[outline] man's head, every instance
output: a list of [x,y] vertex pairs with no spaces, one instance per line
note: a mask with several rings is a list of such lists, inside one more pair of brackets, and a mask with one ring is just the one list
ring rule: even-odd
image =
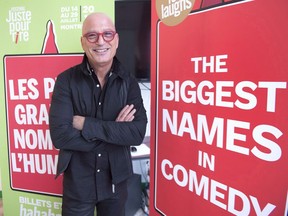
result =
[[119,39],[118,35],[116,32],[115,26],[113,22],[106,14],[102,13],[92,13],[86,17],[83,23],[81,41],[82,47],[87,56],[89,61],[92,66],[107,66],[112,64],[113,58],[115,55],[118,47]]

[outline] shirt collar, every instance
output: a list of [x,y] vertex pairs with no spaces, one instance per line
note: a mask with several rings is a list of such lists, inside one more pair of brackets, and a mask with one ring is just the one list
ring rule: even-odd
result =
[[[93,68],[90,64],[88,60],[87,59],[86,66],[90,76],[91,75],[94,73],[94,69]],[[112,76],[114,67],[114,60],[112,64],[112,65],[109,71],[106,76],[107,79],[109,77]]]

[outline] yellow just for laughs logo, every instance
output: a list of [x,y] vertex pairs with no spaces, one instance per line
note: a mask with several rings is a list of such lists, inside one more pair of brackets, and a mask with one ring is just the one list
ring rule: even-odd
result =
[[156,8],[159,19],[165,24],[169,26],[173,26],[177,25],[183,21],[188,15],[192,8],[194,4],[195,0],[156,0]]

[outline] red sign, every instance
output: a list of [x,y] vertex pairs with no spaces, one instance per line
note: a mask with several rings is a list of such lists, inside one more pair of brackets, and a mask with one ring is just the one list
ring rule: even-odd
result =
[[[152,173],[152,204],[151,215],[158,213],[165,215],[271,215],[286,215],[288,180],[287,170],[288,158],[287,114],[288,100],[287,82],[288,78],[288,30],[285,23],[288,18],[288,8],[285,0],[224,1],[184,1],[193,8],[187,17],[180,22],[174,21],[177,13],[175,1],[156,1],[157,5],[152,2],[152,51],[152,86],[157,87],[153,92],[157,102],[152,106],[155,117],[154,122],[155,150],[152,155],[155,166]],[[165,15],[165,19],[161,20],[161,10]]]
[[4,59],[5,71],[6,99],[8,130],[8,137],[10,165],[10,181],[12,189],[47,194],[62,195],[62,178],[55,179],[56,169],[58,158],[58,150],[55,149],[52,143],[48,126],[49,120],[48,116],[51,96],[55,82],[56,76],[61,72],[72,66],[81,62],[84,54],[76,54],[62,55],[59,54],[55,55],[36,55],[6,56]]

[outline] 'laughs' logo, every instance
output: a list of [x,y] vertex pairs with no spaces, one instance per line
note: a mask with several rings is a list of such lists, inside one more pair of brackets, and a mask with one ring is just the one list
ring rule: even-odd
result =
[[156,8],[157,14],[160,20],[165,24],[169,26],[174,26],[179,24],[191,13],[202,11],[204,11],[234,4],[252,1],[254,0],[156,0]]
[[173,26],[178,24],[182,22],[187,16],[191,10],[193,6],[195,0],[157,0],[156,3],[156,8],[158,16],[165,24],[169,26]]

